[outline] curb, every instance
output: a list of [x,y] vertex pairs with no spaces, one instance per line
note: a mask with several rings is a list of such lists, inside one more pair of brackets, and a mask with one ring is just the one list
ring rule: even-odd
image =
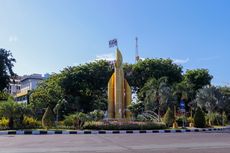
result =
[[45,135],[64,134],[78,134],[76,135],[83,134],[135,134],[154,133],[181,133],[196,132],[215,131],[221,131],[225,129],[226,128],[210,128],[200,129],[196,128],[198,129],[190,129],[172,130],[18,130],[4,131],[0,131],[0,135]]

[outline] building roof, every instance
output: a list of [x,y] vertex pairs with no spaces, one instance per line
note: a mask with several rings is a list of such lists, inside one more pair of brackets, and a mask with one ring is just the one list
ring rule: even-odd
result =
[[31,79],[43,80],[45,78],[41,76],[43,75],[39,74],[33,74],[31,75],[26,75],[22,76],[21,81],[22,82],[26,80]]

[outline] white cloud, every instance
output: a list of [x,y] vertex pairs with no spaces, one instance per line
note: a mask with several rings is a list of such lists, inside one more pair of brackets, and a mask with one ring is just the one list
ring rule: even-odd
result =
[[184,64],[189,62],[189,58],[185,59],[173,59],[173,63],[178,64]]
[[115,57],[114,53],[109,53],[107,54],[97,55],[96,58],[96,60],[101,60],[114,61],[115,59]]
[[140,57],[139,59],[141,60],[145,60],[147,58]]
[[9,42],[17,42],[18,41],[18,37],[16,36],[10,36],[9,38]]

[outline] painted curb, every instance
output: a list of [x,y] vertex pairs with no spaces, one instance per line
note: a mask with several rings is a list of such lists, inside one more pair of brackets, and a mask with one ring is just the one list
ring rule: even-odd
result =
[[170,130],[18,130],[4,131],[0,131],[0,135],[43,135],[66,134],[78,134],[76,135],[83,134],[136,134],[155,133],[183,133],[194,132],[198,132],[217,131],[221,131],[227,128],[208,128],[202,129],[194,128],[196,129],[192,129]]

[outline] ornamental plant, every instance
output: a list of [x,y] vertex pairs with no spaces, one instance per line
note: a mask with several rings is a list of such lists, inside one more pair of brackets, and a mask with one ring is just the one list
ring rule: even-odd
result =
[[8,129],[9,127],[9,119],[8,119],[4,117],[0,120],[0,129]]
[[163,121],[166,125],[167,127],[171,127],[174,121],[174,115],[171,109],[170,110],[169,106],[164,116]]
[[38,128],[39,126],[39,122],[35,119],[32,117],[25,116],[23,120],[23,128],[31,129],[34,128]]
[[53,126],[54,124],[54,115],[52,111],[49,106],[46,108],[46,110],[42,118],[42,127],[45,128],[49,128]]
[[203,112],[200,107],[198,107],[195,113],[194,118],[194,126],[198,128],[205,128],[205,125],[206,121],[205,120],[205,116]]
[[88,118],[87,114],[81,112],[77,112],[77,113],[69,115],[70,116],[65,116],[64,119],[65,117],[64,121],[64,125],[68,127],[74,127],[76,129],[81,129],[85,123],[85,122],[89,120],[89,116]]

